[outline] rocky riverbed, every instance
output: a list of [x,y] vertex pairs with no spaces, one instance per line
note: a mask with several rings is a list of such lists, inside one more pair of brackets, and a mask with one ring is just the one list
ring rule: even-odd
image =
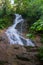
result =
[[0,65],[39,65],[39,62],[37,56],[38,50],[38,46],[32,47],[27,46],[15,45],[14,44],[10,45],[7,37],[5,33],[5,29],[4,31],[0,31]]

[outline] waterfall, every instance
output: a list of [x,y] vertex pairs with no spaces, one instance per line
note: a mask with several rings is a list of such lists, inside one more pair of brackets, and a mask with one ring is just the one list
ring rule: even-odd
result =
[[[15,14],[16,17],[14,21],[14,24],[7,29],[6,32],[5,32],[8,37],[10,44],[16,44],[29,46],[35,46],[35,44],[29,39],[25,39],[21,34],[22,32],[22,26],[24,21],[25,24],[24,20],[21,15],[17,14]],[[21,27],[20,31],[21,31],[20,33],[16,28],[18,24],[19,25],[21,23],[20,27]]]

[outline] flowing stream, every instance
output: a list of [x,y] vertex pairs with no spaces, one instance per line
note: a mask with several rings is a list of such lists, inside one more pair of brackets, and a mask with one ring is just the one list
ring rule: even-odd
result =
[[[22,33],[22,29],[23,21],[25,24],[24,20],[21,15],[17,14],[15,14],[16,17],[14,21],[14,24],[7,29],[6,32],[5,32],[8,37],[10,44],[16,44],[29,46],[35,46],[35,44],[29,39],[24,38],[21,34]],[[16,28],[18,24],[19,25],[21,22],[20,28],[21,26],[20,30],[19,32]]]

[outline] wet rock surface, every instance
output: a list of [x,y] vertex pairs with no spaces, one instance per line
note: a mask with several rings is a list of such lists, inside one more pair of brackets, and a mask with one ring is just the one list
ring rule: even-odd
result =
[[38,60],[36,56],[38,52],[37,49],[37,47],[28,47],[30,46],[26,47],[28,46],[24,47],[26,46],[16,45],[12,44],[14,45],[9,44],[8,39],[5,33],[0,33],[0,65],[38,65],[39,64]]

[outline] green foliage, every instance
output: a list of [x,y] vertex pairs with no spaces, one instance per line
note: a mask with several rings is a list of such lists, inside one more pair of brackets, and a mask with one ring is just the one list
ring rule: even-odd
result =
[[2,16],[3,12],[3,10],[0,10],[0,16]]
[[27,34],[26,36],[30,38],[30,39],[34,39],[35,36],[32,34]]
[[39,31],[43,31],[43,20],[42,19],[38,19],[40,20],[36,20],[38,21],[34,23],[31,27],[31,31],[34,32],[35,30],[35,32]]
[[[15,1],[16,5],[17,3],[16,8],[16,13],[22,14],[24,17],[28,18],[28,23],[27,21],[28,25],[28,28],[31,27],[32,32],[42,31],[41,30],[43,31],[43,18],[42,20],[43,16],[43,0],[18,0],[20,1],[16,0]],[[30,29],[29,28],[29,30],[30,30]]]
[[[11,14],[15,13],[22,14],[24,18],[28,19],[28,23],[27,21],[28,25],[29,26],[27,26],[29,30],[31,30],[31,32],[34,32],[43,31],[43,0],[14,0],[14,4],[12,5],[11,6],[11,1],[9,0],[0,0],[1,4],[0,2],[1,9],[0,7],[0,17],[7,16],[5,15],[9,16]],[[6,27],[5,26],[3,23],[3,21],[5,21],[5,19],[3,20],[1,17],[0,22],[0,28]],[[8,18],[6,18],[6,23],[8,20]],[[2,23],[3,25],[1,25]],[[3,5],[3,6],[2,7],[2,5]],[[1,19],[2,19],[2,20],[1,21]],[[8,23],[8,25],[9,25],[9,24]],[[29,28],[30,28],[31,29],[29,29]],[[30,36],[31,38],[31,35]]]
[[27,16],[28,17],[29,16],[30,17],[38,15],[39,13],[36,12],[40,12],[40,8],[38,7],[40,7],[42,3],[41,4],[41,0],[40,1],[38,0],[33,0],[35,1],[29,0],[18,0],[20,1],[16,0],[15,0],[17,5],[16,12],[17,10],[17,13],[23,14]]
[[[11,5],[10,0],[0,0],[0,29],[2,29],[7,28],[10,24],[11,26],[13,19],[12,21],[12,16],[9,14],[13,14],[12,8]],[[3,6],[2,7],[2,5],[3,5]]]
[[[7,15],[11,14],[12,7],[11,4],[10,0],[1,0],[0,6],[0,10],[3,10],[1,11],[0,11],[0,15]],[[2,5],[3,5],[3,6],[2,7]]]
[[12,20],[11,16],[5,16],[2,18],[0,18],[0,29],[2,29],[6,28],[10,25],[12,24]]

